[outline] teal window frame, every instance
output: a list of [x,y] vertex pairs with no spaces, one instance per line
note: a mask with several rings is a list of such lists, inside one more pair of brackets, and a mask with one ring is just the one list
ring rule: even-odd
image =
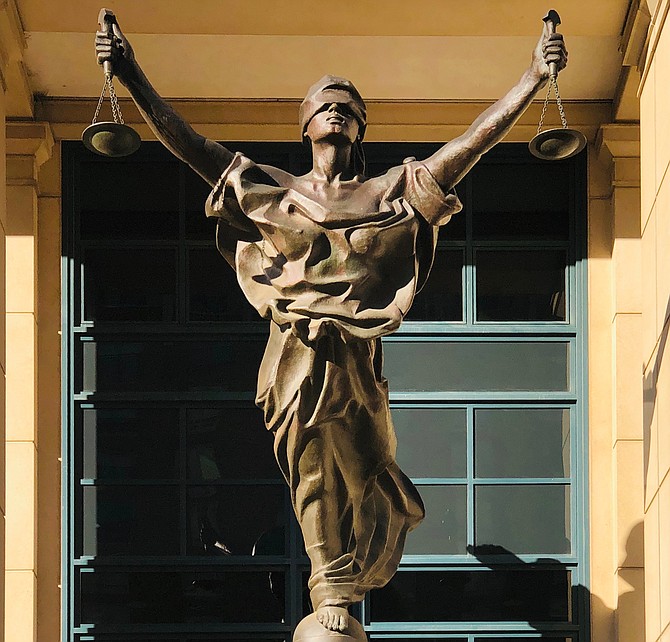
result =
[[[476,641],[479,637],[527,640],[570,637],[572,642],[589,641],[589,553],[588,549],[587,354],[586,153],[570,162],[570,228],[567,240],[475,240],[472,228],[473,181],[468,178],[456,189],[464,199],[465,237],[460,240],[440,239],[440,247],[463,250],[463,321],[406,321],[397,333],[384,339],[385,344],[401,341],[413,343],[514,341],[566,342],[569,346],[568,391],[464,392],[456,391],[424,392],[395,391],[391,380],[391,408],[465,408],[467,412],[467,474],[465,478],[415,478],[416,485],[467,485],[468,544],[474,542],[474,487],[479,484],[571,484],[570,514],[573,553],[550,556],[571,573],[573,624],[545,623],[539,628],[526,622],[397,622],[371,622],[369,596],[358,611],[371,640],[411,639]],[[78,143],[63,144],[63,231],[62,286],[63,321],[62,380],[63,402],[63,640],[98,641],[109,637],[84,627],[75,627],[74,593],[77,589],[76,572],[96,572],[94,561],[75,554],[76,479],[74,426],[76,414],[85,409],[115,407],[129,396],[119,393],[94,393],[76,390],[75,349],[78,343],[97,339],[95,325],[85,322],[79,270],[81,241],[77,238],[78,212],[78,165],[85,156]],[[570,410],[570,477],[477,479],[474,475],[473,416],[476,408],[560,408]],[[504,322],[477,321],[473,303],[476,299],[476,250],[481,249],[563,249],[567,252],[565,293],[567,316],[565,321]],[[507,556],[493,556],[482,561],[471,555],[404,555],[399,571],[424,570],[476,570],[482,573],[520,563],[533,568],[546,563],[546,555],[518,555],[515,563]],[[217,560],[217,569],[287,567],[287,588],[295,591],[309,565],[300,551],[300,538],[295,520],[290,520],[288,555],[272,559],[245,557]],[[215,392],[208,394],[181,395],[176,405],[185,414],[184,403],[201,402],[207,408],[252,402],[253,393]],[[522,165],[528,162],[525,147],[509,144],[499,146],[484,162]],[[231,336],[243,334],[262,341],[265,334],[263,324],[228,323],[225,332]],[[290,626],[254,625],[254,639],[274,639],[282,634],[289,640]],[[205,341],[219,339],[221,329],[192,323],[186,332]],[[176,340],[188,313],[188,294],[179,284],[180,312],[174,323]],[[189,248],[211,247],[211,241],[179,242],[177,265],[186,265]],[[108,327],[128,336],[157,329],[150,324],[120,324]],[[224,625],[200,630],[200,634],[243,635],[250,628]],[[155,627],[154,634],[170,634],[170,640],[197,639],[178,627]],[[394,145],[395,153],[420,155],[435,147],[423,144]],[[149,407],[167,399],[146,393],[133,401],[133,407]],[[300,597],[295,595],[288,602],[287,621],[296,622],[301,610]],[[180,167],[180,215],[187,206],[184,200],[185,167]],[[161,247],[160,241],[127,241],[127,247]],[[211,557],[189,562],[189,568],[210,566]],[[99,241],[90,247],[112,247],[114,242]],[[96,485],[95,479],[81,479],[81,487]],[[149,145],[148,158],[162,154]],[[185,481],[175,482],[184,496]],[[185,237],[182,221],[179,238]]]

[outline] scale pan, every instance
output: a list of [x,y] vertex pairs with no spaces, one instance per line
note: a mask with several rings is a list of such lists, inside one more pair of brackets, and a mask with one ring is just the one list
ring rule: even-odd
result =
[[560,160],[569,158],[579,153],[585,146],[587,142],[586,138],[583,133],[576,130],[564,128],[556,128],[541,132],[532,139],[529,144],[529,149],[532,154],[538,158],[545,160]]
[[127,125],[119,123],[109,122],[98,122],[87,127],[84,131],[82,136],[82,140],[86,148],[95,153],[109,157],[121,157],[129,155],[135,152],[140,146],[141,140],[136,131]]

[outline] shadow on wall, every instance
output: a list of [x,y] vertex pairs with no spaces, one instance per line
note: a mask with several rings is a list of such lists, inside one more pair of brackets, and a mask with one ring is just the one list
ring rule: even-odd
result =
[[[628,582],[629,577],[622,576],[630,588],[619,594],[616,609],[608,607],[600,597],[590,592],[588,588],[582,585],[577,585],[572,588],[572,608],[579,608],[582,604],[584,611],[572,620],[588,617],[592,640],[619,640],[623,642],[641,642],[644,638],[644,596],[639,594],[643,587],[641,568],[641,555],[644,532],[643,522],[639,522],[631,529],[626,542],[626,556],[621,565],[624,569],[629,568],[634,573],[640,573],[639,581],[635,583]],[[476,547],[468,547],[468,552],[472,553],[484,566],[492,566],[509,565],[518,568],[562,568],[562,564],[554,558],[540,558],[534,563],[523,562],[519,557],[504,547],[496,545],[481,545]],[[528,623],[537,630],[546,630],[546,623],[532,622]]]
[[664,316],[664,325],[659,338],[655,357],[644,372],[643,385],[643,428],[644,450],[644,487],[646,496],[647,486],[650,469],[651,443],[656,437],[652,435],[652,421],[656,407],[658,376],[662,364],[670,330],[670,301],[668,301]]

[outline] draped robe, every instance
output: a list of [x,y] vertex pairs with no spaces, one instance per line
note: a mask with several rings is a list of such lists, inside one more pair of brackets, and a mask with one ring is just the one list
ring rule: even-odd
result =
[[257,165],[238,152],[213,189],[205,206],[208,216],[217,217],[217,247],[236,272],[243,293],[261,316],[270,320],[270,335],[259,373],[256,403],[263,411],[267,428],[273,432],[276,459],[290,489],[291,498],[312,566],[309,584],[313,606],[331,605],[346,606],[362,599],[368,590],[385,585],[395,573],[402,554],[406,534],[420,522],[425,512],[418,491],[395,463],[396,440],[390,415],[387,383],[382,374],[381,337],[397,329],[431,269],[439,227],[462,208],[454,192],[444,193],[423,163],[410,159],[380,177],[367,180],[360,176],[342,183],[343,198],[327,205],[295,188],[294,178],[279,169]]

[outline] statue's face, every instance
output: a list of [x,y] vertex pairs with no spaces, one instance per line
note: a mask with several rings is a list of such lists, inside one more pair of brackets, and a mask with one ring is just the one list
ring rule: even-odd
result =
[[350,108],[345,103],[333,103],[325,105],[313,116],[307,126],[306,133],[313,142],[330,142],[334,144],[354,144],[359,131],[359,124]]

